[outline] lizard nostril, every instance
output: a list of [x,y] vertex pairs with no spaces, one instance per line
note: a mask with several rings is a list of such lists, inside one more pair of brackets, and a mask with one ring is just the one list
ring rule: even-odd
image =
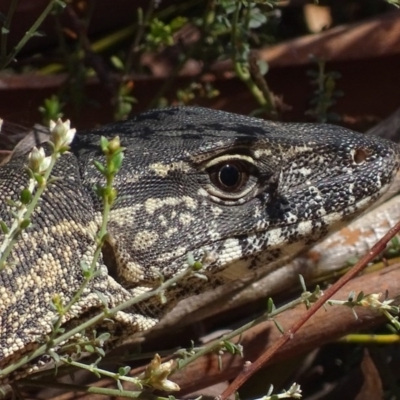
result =
[[356,149],[353,154],[353,160],[356,162],[354,163],[360,164],[366,161],[368,154],[366,150],[362,148],[358,148],[360,149]]

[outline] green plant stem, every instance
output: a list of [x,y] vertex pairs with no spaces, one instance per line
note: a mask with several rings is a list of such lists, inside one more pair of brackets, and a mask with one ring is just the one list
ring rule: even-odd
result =
[[4,60],[6,56],[7,48],[7,41],[10,28],[11,22],[13,16],[18,3],[18,0],[12,0],[8,11],[6,19],[3,26],[2,36],[1,43],[1,60]]
[[[53,340],[53,345],[56,346],[82,331],[100,322],[111,315],[115,315],[119,311],[121,311],[149,298],[160,294],[167,289],[192,272],[192,268],[189,267],[172,278],[166,281],[157,288],[151,291],[146,292],[127,301],[107,311],[105,311],[91,318],[78,326],[59,336]],[[36,358],[44,354],[48,351],[48,345],[44,344],[32,352],[22,357],[16,362],[8,366],[2,370],[0,370],[0,378],[5,376],[20,368]]]
[[18,385],[33,387],[46,388],[50,387],[58,389],[63,389],[71,392],[75,391],[76,392],[91,393],[110,396],[132,398],[147,400],[169,400],[169,398],[164,397],[156,396],[148,392],[138,391],[133,391],[114,389],[104,388],[92,386],[77,385],[71,384],[60,383],[53,380],[51,381],[38,381],[27,379],[22,379],[18,381]]
[[14,245],[18,237],[23,230],[20,225],[22,220],[29,220],[44,191],[46,188],[53,168],[60,154],[53,152],[51,156],[51,161],[44,175],[44,181],[42,185],[37,186],[37,189],[25,211],[21,219],[16,219],[13,225],[10,230],[9,234],[5,237],[0,249],[0,272],[6,267],[6,261],[11,252]]
[[125,68],[124,73],[129,74],[132,68],[135,55],[139,52],[139,45],[141,41],[144,34],[146,28],[150,20],[155,8],[156,4],[156,0],[149,0],[145,14],[140,18],[138,9],[138,21],[136,33],[125,63]]
[[238,27],[240,12],[241,9],[239,4],[237,3],[233,18],[232,24],[231,37],[231,43],[233,51],[232,57],[233,65],[236,74],[240,80],[243,81],[262,108],[263,108],[270,112],[271,108],[271,104],[268,103],[261,90],[257,86],[254,82],[252,78],[248,68],[238,59],[237,48],[237,42],[240,40],[238,36]]
[[220,348],[222,343],[229,340],[242,334],[249,329],[261,323],[271,319],[279,314],[300,304],[304,303],[305,300],[313,295],[313,293],[309,293],[308,296],[304,296],[304,294],[299,298],[292,301],[276,309],[270,313],[266,313],[250,322],[231,332],[223,336],[219,339],[202,348],[194,354],[185,359],[180,361],[178,366],[175,370],[180,370],[190,363],[204,355],[214,351]]
[[17,45],[13,49],[8,56],[1,60],[0,66],[0,70],[3,69],[14,60],[16,56],[21,50],[25,45],[30,38],[35,34],[39,27],[52,10],[56,2],[59,2],[59,0],[50,0],[46,8],[45,9],[33,24],[30,29],[26,32],[24,36]]
[[269,110],[269,106],[267,101],[262,92],[254,82],[252,79],[247,67],[243,66],[238,60],[234,59],[234,69],[236,74],[245,84],[261,107],[265,109]]
[[132,383],[136,385],[140,385],[140,380],[136,378],[122,375],[99,368],[95,365],[91,364],[87,364],[81,363],[77,361],[70,360],[64,357],[60,357],[60,359],[63,363],[89,371],[89,372],[109,377],[115,380],[121,380],[126,381]]
[[[52,334],[48,343],[48,348],[52,347],[54,339],[58,332],[63,320],[63,318],[70,310],[73,305],[80,299],[83,292],[93,277],[96,267],[102,248],[107,229],[107,225],[111,208],[111,205],[109,201],[105,200],[103,204],[103,208],[102,221],[100,229],[97,235],[97,244],[90,267],[87,274],[85,274],[84,280],[72,298],[67,305],[63,308],[63,312],[59,316],[54,326]],[[107,176],[107,187],[111,187],[112,183],[112,179]]]
[[84,280],[72,298],[66,306],[59,310],[59,316],[53,327],[53,331],[47,344],[49,350],[53,345],[53,340],[59,332],[64,317],[70,310],[74,304],[78,302],[87,286],[92,279],[95,273],[97,264],[101,253],[107,231],[107,226],[111,209],[113,202],[108,195],[104,194],[113,191],[113,182],[115,175],[118,171],[118,169],[113,172],[108,172],[109,164],[112,163],[112,156],[106,155],[106,184],[103,194],[103,208],[101,224],[99,231],[96,236],[96,241],[97,245],[89,268],[84,275]]

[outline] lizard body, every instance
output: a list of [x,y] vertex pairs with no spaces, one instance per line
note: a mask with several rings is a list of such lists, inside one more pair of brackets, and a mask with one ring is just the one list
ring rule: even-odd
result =
[[[53,175],[60,178],[47,189],[32,219],[33,223],[21,236],[14,247],[6,268],[0,274],[0,370],[45,342],[57,315],[51,303],[56,294],[67,304],[83,281],[81,262],[90,263],[96,246],[95,236],[101,220],[102,208],[93,188],[102,178],[93,165],[93,160],[103,160],[98,144],[101,135],[112,138],[118,134],[125,149],[125,162],[114,183],[119,194],[108,223],[109,237],[97,266],[98,272],[64,320],[65,327],[73,326],[105,306],[112,307],[159,285],[161,275],[167,280],[186,268],[188,251],[198,260],[208,259],[203,272],[208,281],[189,276],[168,291],[165,305],[156,296],[115,315],[112,326],[112,341],[150,328],[181,299],[236,280],[262,267],[273,269],[293,257],[304,247],[317,241],[363,211],[386,191],[399,167],[399,148],[394,143],[373,137],[367,137],[336,126],[309,124],[283,124],[206,109],[179,107],[148,112],[125,122],[112,124],[77,135],[71,149],[56,165]],[[0,219],[9,224],[12,210],[6,199],[18,200],[20,189],[27,183],[25,156],[14,158],[0,168]],[[34,362],[24,374],[33,372],[45,359]]]

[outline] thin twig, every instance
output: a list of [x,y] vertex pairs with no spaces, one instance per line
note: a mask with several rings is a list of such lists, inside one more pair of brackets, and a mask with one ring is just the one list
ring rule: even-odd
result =
[[132,398],[138,399],[155,400],[168,400],[168,398],[153,395],[153,394],[140,391],[134,391],[114,389],[104,388],[93,386],[88,386],[72,384],[67,384],[54,381],[38,381],[27,379],[22,379],[17,382],[25,386],[33,387],[46,388],[50,387],[58,389],[63,389],[70,392],[75,392],[92,393],[110,396]]
[[324,295],[315,302],[299,321],[294,324],[291,329],[285,332],[278,341],[253,363],[245,368],[235,379],[221,395],[216,398],[216,400],[225,400],[236,391],[256,372],[269,361],[276,352],[287,342],[292,339],[294,335],[326,302],[330,298],[340,289],[358,274],[381,252],[385,249],[387,244],[400,230],[400,220],[396,225],[387,232],[372,248],[365,256],[360,259],[357,263],[347,274],[343,276],[333,285],[325,291]]
[[[181,370],[185,367],[190,363],[204,355],[212,352],[221,347],[221,343],[223,343],[241,335],[246,331],[259,324],[265,321],[269,320],[273,321],[273,318],[287,310],[295,307],[305,302],[306,297],[301,296],[301,297],[290,302],[276,309],[269,313],[266,313],[252,321],[225,335],[220,338],[214,342],[205,346],[198,351],[194,354],[184,359],[179,362],[178,369]],[[313,293],[309,293],[309,296],[313,296]]]
[[12,19],[18,3],[18,0],[12,0],[12,1],[9,8],[5,22],[4,22],[2,31],[1,36],[1,60],[4,60],[6,56],[7,48],[7,44],[8,36]]
[[9,54],[8,56],[1,60],[0,65],[0,70],[3,69],[14,60],[16,56],[21,50],[25,45],[30,38],[33,37],[44,20],[51,12],[56,2],[59,2],[59,0],[51,0],[47,6],[31,27],[25,34],[23,38],[20,41]]

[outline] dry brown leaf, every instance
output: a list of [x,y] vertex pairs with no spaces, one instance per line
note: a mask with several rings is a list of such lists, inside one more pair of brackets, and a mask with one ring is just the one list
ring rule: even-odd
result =
[[355,400],[361,400],[372,399],[376,400],[383,399],[383,393],[382,382],[378,371],[367,349],[365,349],[363,359],[361,363],[361,369],[364,379],[363,384]]

